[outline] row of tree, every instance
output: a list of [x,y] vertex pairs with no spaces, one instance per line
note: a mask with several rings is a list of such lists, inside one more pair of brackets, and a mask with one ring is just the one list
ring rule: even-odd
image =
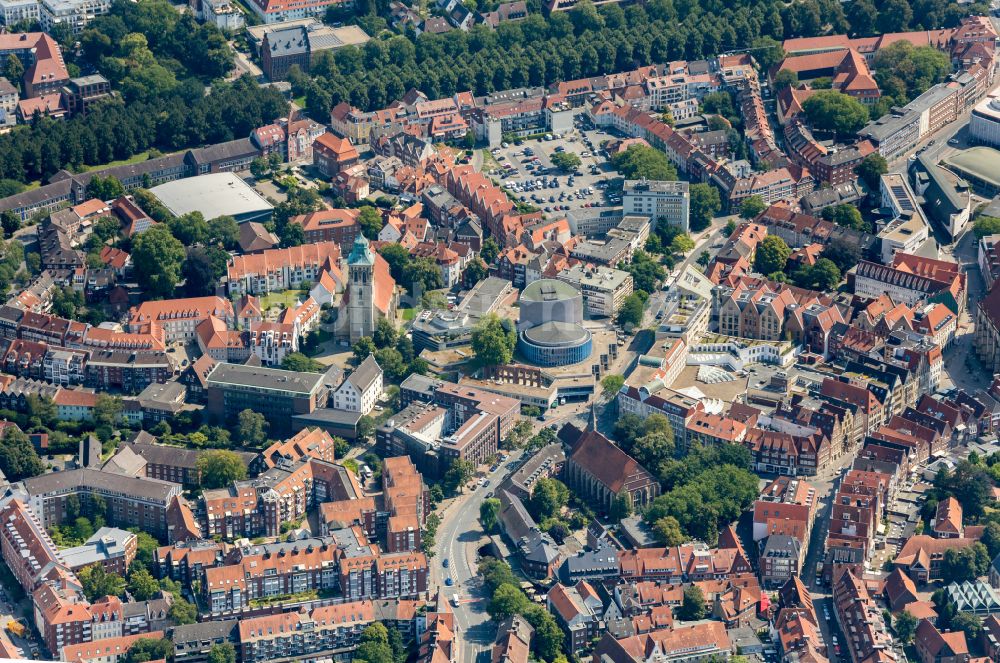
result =
[[495,31],[480,25],[467,32],[455,30],[442,34],[400,35],[370,41],[362,48],[348,47],[318,57],[309,75],[294,71],[290,77],[295,93],[306,96],[308,109],[318,117],[343,100],[366,111],[384,107],[414,86],[435,99],[471,88],[476,95],[523,86],[551,85],[556,82],[606,74],[679,59],[699,59],[760,44],[764,36],[774,40],[831,33],[872,34],[924,28],[954,27],[963,16],[983,9],[983,3],[962,7],[940,0],[922,0],[911,5],[907,0],[886,0],[877,6],[870,0],[856,0],[846,7],[835,0],[807,0],[791,3],[768,0],[749,3],[725,3],[718,0],[656,1],[624,8],[610,2],[597,9],[587,0],[570,10],[545,17],[534,13],[521,22],[501,24]]
[[[36,118],[27,126],[0,137],[0,177],[25,182],[48,178],[61,169],[73,170],[129,158],[147,151],[171,151],[246,137],[252,129],[287,114],[288,104],[276,90],[262,87],[248,77],[232,83],[220,81],[233,68],[233,52],[222,33],[210,23],[200,24],[190,14],[178,13],[167,0],[148,0],[140,3],[116,0],[107,16],[97,17],[79,36],[80,47],[65,50],[71,68],[101,71],[121,97],[98,105],[87,114],[64,121]],[[205,84],[211,82],[211,91],[206,95]]]

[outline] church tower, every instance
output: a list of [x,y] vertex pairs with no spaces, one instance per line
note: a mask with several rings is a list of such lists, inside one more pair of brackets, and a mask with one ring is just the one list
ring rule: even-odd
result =
[[375,258],[368,241],[362,234],[358,233],[348,259],[348,309],[349,335],[352,344],[362,337],[374,334],[376,320],[374,297],[374,268]]

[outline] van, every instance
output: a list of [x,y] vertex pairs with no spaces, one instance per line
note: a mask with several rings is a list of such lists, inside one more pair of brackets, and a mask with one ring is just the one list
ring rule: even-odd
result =
[[458,607],[459,605],[459,597],[457,594],[453,594],[451,601],[451,602],[454,607]]

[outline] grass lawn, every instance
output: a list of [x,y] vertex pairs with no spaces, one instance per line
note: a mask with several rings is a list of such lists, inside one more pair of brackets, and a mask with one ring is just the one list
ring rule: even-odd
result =
[[293,102],[300,108],[304,109],[306,106],[306,95],[301,95],[303,96],[293,98]]
[[266,310],[284,305],[285,308],[290,308],[298,305],[299,301],[309,295],[307,293],[303,295],[301,291],[295,290],[290,290],[282,292],[271,293],[262,297],[261,302],[262,309]]
[[487,170],[500,167],[500,163],[493,155],[488,149],[482,149],[481,151],[483,158],[483,165],[482,169]]
[[96,169],[101,169],[124,165],[132,164],[142,162],[148,160],[149,156],[149,150],[137,154],[127,159],[114,161],[104,164],[81,166],[78,172],[81,173]]
[[405,308],[401,309],[402,317],[403,321],[411,321],[415,319],[416,315],[416,308]]

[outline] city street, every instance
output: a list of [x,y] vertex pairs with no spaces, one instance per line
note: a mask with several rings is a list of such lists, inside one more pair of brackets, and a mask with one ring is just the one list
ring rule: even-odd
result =
[[[486,611],[487,598],[483,592],[477,569],[477,547],[483,535],[478,518],[480,505],[507,476],[523,453],[515,450],[495,471],[486,475],[490,482],[488,486],[477,486],[472,490],[466,488],[462,495],[444,502],[443,510],[439,514],[442,519],[437,531],[435,554],[431,560],[429,586],[438,588],[450,603],[456,594],[459,598],[459,605],[453,608],[460,641],[459,655],[461,663],[474,663],[481,652],[488,649],[495,637],[495,627]],[[452,577],[454,585],[450,587],[445,586],[444,579]],[[443,568],[446,559],[450,567]]]
[[968,298],[966,310],[960,318],[954,345],[944,353],[945,367],[942,377],[941,390],[959,387],[973,394],[978,390],[988,388],[992,377],[984,370],[974,354],[974,318],[976,306],[984,295],[984,283],[977,260],[977,241],[971,229],[962,235],[956,244],[943,247],[942,258],[958,261],[967,277]]

